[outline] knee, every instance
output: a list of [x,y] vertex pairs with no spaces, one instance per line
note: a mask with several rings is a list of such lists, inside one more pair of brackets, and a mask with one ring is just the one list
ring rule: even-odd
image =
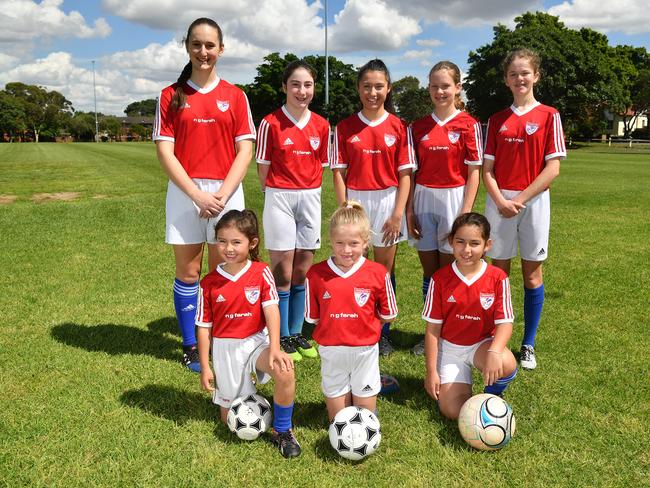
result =
[[293,387],[295,384],[295,375],[293,369],[288,369],[283,371],[277,364],[272,372],[272,376],[277,387],[286,388]]
[[457,420],[459,415],[460,408],[456,408],[456,406],[448,403],[439,401],[438,404],[441,415],[451,420]]

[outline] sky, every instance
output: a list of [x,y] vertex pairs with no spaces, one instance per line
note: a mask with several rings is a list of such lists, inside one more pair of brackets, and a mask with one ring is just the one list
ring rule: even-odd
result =
[[[98,112],[124,116],[123,110],[131,102],[157,97],[161,89],[175,81],[188,59],[181,42],[189,24],[197,17],[211,17],[222,26],[226,50],[217,67],[219,76],[233,83],[251,83],[258,67],[268,53],[324,54],[325,23],[324,0],[0,0],[0,84],[17,81],[59,91],[71,102],[75,110],[94,111],[93,66]],[[619,0],[615,2],[597,0],[445,0],[327,0],[328,53],[356,67],[375,57],[383,59],[389,67],[394,81],[410,74],[424,82],[431,66],[441,59],[450,59],[466,70],[468,53],[493,40],[492,28],[497,22],[512,27],[516,16],[527,11],[543,11],[557,16],[570,28],[588,27],[608,35],[611,45],[624,44],[650,49],[650,17],[646,0]]]

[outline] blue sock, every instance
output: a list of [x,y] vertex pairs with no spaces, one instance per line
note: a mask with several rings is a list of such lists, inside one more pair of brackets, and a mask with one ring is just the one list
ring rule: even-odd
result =
[[305,285],[293,285],[290,289],[288,326],[291,335],[293,335],[301,333],[304,320],[305,302]]
[[274,402],[273,428],[278,432],[285,432],[289,430],[292,426],[292,416],[294,405],[293,401],[289,406],[281,406]]
[[422,289],[423,301],[426,301],[426,298],[429,290],[431,279],[431,277],[428,277],[423,275],[422,282]]
[[544,287],[543,283],[540,287],[532,289],[524,288],[524,336],[522,341],[522,345],[529,345],[534,347],[535,343],[535,339],[540,319],[544,301]]
[[487,393],[496,395],[501,396],[511,382],[513,381],[517,374],[517,368],[510,375],[499,379],[492,384],[484,388],[484,393]]
[[289,327],[289,307],[290,291],[286,291],[278,290],[280,317],[281,315],[280,330],[281,338],[290,336]]
[[195,324],[196,310],[198,298],[199,283],[188,284],[181,281],[176,278],[173,285],[173,297],[176,314],[182,338],[183,346],[192,346],[197,344],[195,332]]
[[[391,323],[387,322],[382,325],[382,329],[381,334],[384,335],[388,335],[390,332],[390,327]],[[392,287],[393,287],[393,291],[396,292],[396,277],[394,273],[395,272],[391,272],[390,278]]]

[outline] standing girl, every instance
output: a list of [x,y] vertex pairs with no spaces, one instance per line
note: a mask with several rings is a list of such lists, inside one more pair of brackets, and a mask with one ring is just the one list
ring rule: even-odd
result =
[[425,387],[430,396],[438,402],[441,414],[451,419],[456,419],[464,402],[472,396],[472,366],[481,370],[486,392],[501,396],[516,374],[516,361],[507,344],[512,332],[513,315],[508,277],[502,270],[485,262],[482,258],[491,245],[490,236],[490,225],[484,216],[474,213],[464,213],[454,221],[449,237],[455,261],[437,271],[432,277],[422,316],[427,322],[425,338],[426,370]]
[[281,320],[281,347],[296,361],[317,357],[317,351],[302,334],[304,315],[305,274],[313,262],[315,250],[320,248],[321,216],[321,190],[323,167],[328,165],[329,141],[329,124],[325,119],[310,111],[308,107],[314,95],[314,86],[317,75],[316,71],[304,61],[298,60],[290,63],[284,70],[282,88],[286,95],[286,103],[279,109],[263,118],[259,128],[256,156],[260,181],[265,197],[263,218],[266,247],[269,251],[272,268],[278,290]]
[[160,163],[169,178],[166,205],[166,242],[173,245],[176,267],[173,289],[174,304],[183,342],[183,362],[191,371],[200,372],[194,324],[204,243],[208,242],[208,260],[210,269],[214,269],[219,260],[215,240],[214,227],[223,212],[231,208],[244,209],[244,197],[241,183],[251,158],[255,130],[246,96],[240,89],[217,76],[216,64],[224,49],[222,32],[218,24],[207,18],[198,18],[189,27],[184,42],[189,60],[175,83],[161,92],[158,102],[153,135]]
[[[251,379],[251,373],[255,374],[259,383],[264,384],[272,377],[275,382],[273,428],[272,439],[285,458],[299,456],[301,449],[291,430],[292,415],[295,395],[295,380],[292,359],[280,349],[278,297],[271,271],[267,265],[258,261],[259,236],[256,215],[251,211],[230,210],[216,225],[217,247],[223,262],[202,279],[198,311],[196,316],[201,372],[201,385],[204,390],[213,391],[213,402],[220,406],[221,419],[225,424],[230,405],[235,398],[255,393],[256,389]],[[209,364],[210,350],[212,350],[213,373]]]
[[331,217],[329,230],[333,254],[330,258],[311,267],[306,277],[306,321],[317,324],[312,335],[320,346],[322,386],[330,422],[341,409],[351,405],[363,407],[375,412],[377,395],[381,388],[378,355],[382,325],[380,321],[391,321],[397,316],[397,307],[389,273],[383,265],[366,259],[364,255],[370,242],[370,222],[359,202],[346,201]]
[[[450,61],[443,61],[436,64],[429,73],[429,93],[434,106],[433,113],[414,122],[411,127],[412,139],[416,148],[418,167],[412,182],[410,196],[406,212],[410,235],[416,239],[415,244],[423,270],[422,293],[426,298],[431,277],[436,270],[452,262],[454,258],[447,238],[453,222],[458,215],[471,211],[478,190],[482,160],[482,136],[480,123],[461,109],[465,108],[460,96],[462,88],[460,68]],[[422,354],[424,350],[424,339],[412,349],[415,354]]]
[[[391,84],[389,71],[381,60],[375,58],[360,68],[358,76],[358,91],[363,108],[360,112],[341,121],[336,128],[334,156],[335,160],[332,164],[335,192],[339,205],[348,198],[361,202],[370,220],[374,260],[390,271],[394,286],[394,265],[398,242],[406,240],[407,232],[404,213],[409,193],[411,172],[415,165],[414,155],[406,124],[386,109],[393,109],[390,96]],[[387,355],[394,351],[389,339],[389,323],[384,323],[380,343],[380,354]]]
[[510,107],[489,118],[483,179],[488,193],[485,213],[493,229],[494,244],[489,254],[493,264],[509,273],[511,259],[517,255],[517,244],[520,252],[524,286],[524,333],[520,354],[521,367],[533,370],[537,364],[534,349],[535,339],[544,300],[542,263],[547,258],[550,222],[550,202],[549,185],[559,175],[560,160],[566,158],[566,149],[560,115],[556,109],[539,103],[534,96],[534,85],[540,80],[540,58],[533,52],[527,49],[518,49],[508,54],[503,63],[505,82],[512,92],[514,100]]

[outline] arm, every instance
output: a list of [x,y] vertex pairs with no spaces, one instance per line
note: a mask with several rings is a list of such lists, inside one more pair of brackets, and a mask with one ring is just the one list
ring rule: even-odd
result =
[[485,158],[483,166],[483,181],[487,192],[495,203],[499,212],[504,217],[509,218],[518,214],[521,209],[526,207],[518,201],[505,199],[501,193],[494,175],[494,159]]
[[487,351],[484,368],[482,372],[485,385],[490,385],[503,376],[503,352],[512,334],[512,330],[513,326],[511,322],[506,322],[496,325],[495,335]]
[[440,378],[437,369],[437,360],[440,335],[442,324],[437,324],[427,323],[425,335],[425,363],[426,367],[425,388],[427,392],[434,400],[438,400],[440,389]]
[[398,172],[398,186],[396,196],[395,206],[392,215],[387,219],[382,228],[383,238],[383,243],[387,245],[394,242],[399,235],[402,220],[410,191],[412,168],[402,170]]
[[214,375],[212,370],[210,367],[209,357],[211,333],[211,329],[208,327],[203,327],[199,326],[197,332],[200,366],[201,370],[200,379],[202,389],[206,391],[214,391]]
[[410,236],[416,239],[420,239],[422,237],[421,232],[417,218],[414,212],[414,200],[415,178],[415,173],[411,173],[410,178],[410,184],[409,193],[406,206],[406,215],[408,230]]
[[480,166],[476,165],[468,165],[468,174],[465,186],[463,204],[461,208],[461,214],[471,212],[478,190],[480,182]]
[[333,182],[336,199],[338,206],[341,206],[343,202],[347,199],[346,176],[346,169],[340,168],[332,168]]
[[264,164],[258,163],[257,166],[258,176],[260,183],[262,191],[265,191],[266,186],[266,182],[270,168],[270,164]]
[[294,368],[293,361],[290,356],[283,352],[280,347],[280,317],[279,306],[276,304],[271,304],[264,307],[263,311],[266,321],[270,344],[269,349],[269,366],[271,370],[273,370],[276,362],[281,366],[282,372]]
[[235,147],[236,155],[232,165],[221,187],[216,195],[222,205],[219,213],[223,208],[232,194],[237,188],[245,176],[253,153],[253,140],[245,139],[236,142]]
[[560,158],[555,158],[547,161],[543,170],[528,187],[516,196],[513,200],[523,205],[536,196],[548,188],[554,179],[559,175],[560,169]]

